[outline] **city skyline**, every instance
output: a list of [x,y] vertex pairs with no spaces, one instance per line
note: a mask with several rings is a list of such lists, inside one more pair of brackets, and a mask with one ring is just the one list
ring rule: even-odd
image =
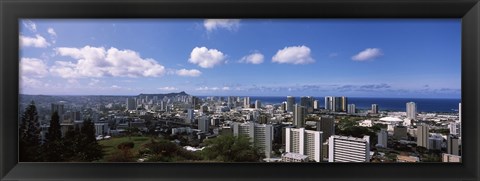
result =
[[259,20],[206,20],[202,19],[180,20],[72,20],[22,19],[20,23],[20,94],[73,95],[133,95],[155,93],[184,92],[199,96],[288,96],[336,96],[345,95],[353,97],[432,98],[460,98],[460,20]]

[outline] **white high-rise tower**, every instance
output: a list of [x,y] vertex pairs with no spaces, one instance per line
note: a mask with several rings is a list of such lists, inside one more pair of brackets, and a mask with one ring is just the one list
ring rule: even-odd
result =
[[407,118],[410,119],[416,119],[417,110],[416,103],[412,102],[408,102],[407,104],[406,102],[406,108]]

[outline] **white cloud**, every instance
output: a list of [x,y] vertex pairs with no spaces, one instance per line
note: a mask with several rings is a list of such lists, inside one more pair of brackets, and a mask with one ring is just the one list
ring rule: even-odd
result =
[[233,31],[238,29],[240,25],[240,20],[238,19],[205,19],[204,22],[204,27],[205,27],[207,31],[211,31],[215,30],[219,28],[223,28],[228,30]]
[[61,56],[68,56],[77,60],[74,62],[60,61],[56,61],[54,65],[49,70],[56,75],[65,78],[96,77],[110,76],[115,77],[157,77],[162,76],[165,72],[165,67],[157,63],[155,60],[147,58],[141,58],[140,54],[132,50],[120,50],[113,47],[107,50],[103,47],[94,47],[86,46],[80,49],[76,48],[61,47],[54,50]]
[[24,20],[23,23],[24,26],[28,29],[33,32],[36,32],[37,30],[36,24],[32,21],[30,20]]
[[48,28],[47,32],[50,34],[50,37],[53,44],[57,43],[56,42],[56,39],[57,35],[54,29],[52,28]]
[[206,91],[213,90],[217,90],[220,88],[216,87],[210,87],[204,86],[206,87],[200,87],[195,89],[195,90],[200,91]]
[[241,58],[239,62],[242,63],[244,63],[259,64],[263,63],[264,59],[264,55],[260,53],[255,53],[248,55]]
[[199,87],[194,90],[201,91],[227,91],[232,90],[232,88],[227,86],[221,87],[211,87],[206,86],[202,87]]
[[[72,63],[73,62],[56,61],[54,65],[50,67],[49,71],[53,74],[59,76],[63,78],[77,78],[82,77],[76,67],[76,64]],[[89,76],[84,76],[87,77]],[[99,77],[101,76],[96,76]]]
[[97,83],[100,83],[100,80],[98,79],[91,79],[90,83],[87,85],[91,86],[95,86],[99,84]]
[[57,36],[57,35],[53,28],[48,28],[47,32],[52,36]]
[[307,64],[314,63],[315,61],[311,56],[311,51],[309,47],[303,45],[301,46],[296,46],[286,47],[283,49],[278,51],[272,58],[272,62],[274,62],[282,64],[286,63],[289,64]]
[[123,88],[117,85],[112,85],[111,88],[116,89],[120,89]]
[[45,38],[37,34],[35,37],[29,37],[21,35],[19,36],[20,44],[21,47],[31,47],[44,48],[51,45],[46,41],[46,39]]
[[21,75],[20,78],[20,90],[21,92],[25,91],[21,89],[28,88],[38,88],[44,86],[43,82],[39,80],[33,78],[29,78],[28,76]]
[[22,76],[35,77],[40,78],[46,76],[48,73],[47,66],[42,60],[34,58],[21,58],[20,63],[20,75]]
[[360,52],[352,57],[352,60],[357,61],[365,61],[374,59],[379,57],[383,55],[383,54],[379,48],[368,48]]
[[180,76],[184,76],[197,77],[201,75],[201,72],[199,70],[195,69],[188,70],[186,69],[179,69],[181,70],[176,70],[176,74]]
[[167,87],[162,87],[158,88],[158,90],[167,91],[173,91],[178,90],[178,88],[166,86]]
[[205,47],[196,47],[191,51],[189,62],[197,65],[203,68],[212,68],[217,65],[224,63],[225,61],[226,56],[220,51],[215,49],[209,49]]

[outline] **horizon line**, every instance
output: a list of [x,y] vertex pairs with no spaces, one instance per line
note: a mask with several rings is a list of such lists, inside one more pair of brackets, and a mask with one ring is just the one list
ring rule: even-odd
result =
[[[126,96],[133,97],[138,96],[141,94],[178,94],[183,92],[188,95],[190,96],[203,97],[231,97],[229,96],[236,97],[283,97],[292,96],[296,98],[307,97],[307,96],[314,97],[328,97],[326,96],[314,96],[308,95],[296,96],[292,95],[278,96],[273,96],[251,95],[200,95],[195,95],[189,94],[184,91],[179,91],[181,92],[160,93],[140,93],[136,95],[110,95],[100,94],[96,95],[90,94],[19,94],[19,95],[40,96],[118,96],[116,97]],[[345,95],[339,96],[328,95],[328,96],[339,97],[346,96],[344,97],[359,98],[386,98],[407,99],[463,99],[460,97],[408,97],[380,97],[358,96],[349,96]]]

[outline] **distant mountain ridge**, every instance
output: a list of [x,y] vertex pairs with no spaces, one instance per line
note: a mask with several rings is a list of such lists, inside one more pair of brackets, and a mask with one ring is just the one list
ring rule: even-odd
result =
[[142,94],[144,93],[137,95],[139,96],[135,96],[138,97],[143,98],[147,96],[150,98],[152,98],[156,96],[157,96],[158,99],[162,99],[163,97],[167,97],[184,96],[189,96],[189,94],[188,94],[183,91],[182,92],[176,93],[159,94]]

